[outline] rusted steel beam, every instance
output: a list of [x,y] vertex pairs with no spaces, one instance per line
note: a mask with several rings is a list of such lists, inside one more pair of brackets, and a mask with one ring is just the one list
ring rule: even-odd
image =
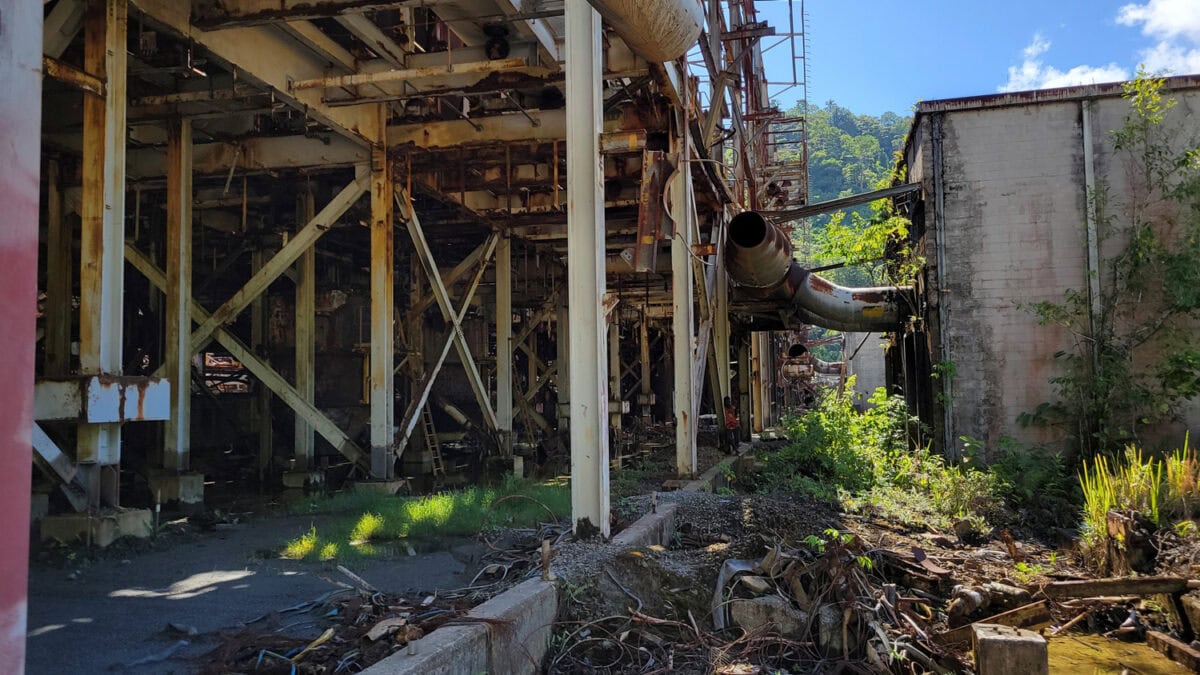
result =
[[[498,234],[493,234],[488,238],[486,251],[471,282],[465,291],[459,308],[455,310],[449,318],[449,332],[437,359],[432,368],[426,371],[420,382],[416,384],[415,390],[399,426],[394,453],[397,460],[402,457],[420,414],[428,400],[434,383],[443,366],[451,346],[456,346],[465,341],[461,328],[461,322],[469,308],[493,253],[498,239]],[[473,371],[468,367],[468,375]],[[466,349],[468,357],[471,353]],[[488,410],[484,407],[486,416]],[[466,358],[463,366],[467,365]],[[494,425],[494,415],[492,421]]]
[[778,223],[791,221],[841,210],[883,199],[909,194],[920,191],[923,186],[919,183],[909,183],[869,192],[807,205],[794,209],[779,211],[765,211],[759,212],[771,221]]
[[224,26],[250,25],[289,20],[311,19],[333,17],[349,13],[370,12],[424,4],[405,0],[224,0],[218,3],[200,3],[197,7],[193,20],[196,25],[207,29]]
[[372,147],[370,200],[371,204],[370,239],[370,367],[369,389],[372,478],[389,481],[394,475],[395,460],[392,450],[394,438],[394,371],[393,367],[394,349],[394,240],[393,186],[391,164],[383,146]]
[[466,372],[470,386],[483,414],[486,428],[490,430],[496,430],[496,419],[487,388],[483,382],[468,344],[458,325],[462,319],[457,319],[447,290],[439,273],[436,261],[427,241],[418,216],[412,206],[410,197],[401,190],[395,190],[395,200],[402,213],[402,219],[407,220],[407,229],[422,267],[431,286],[434,297],[445,321],[453,323],[454,327],[451,332],[454,345]]
[[403,68],[406,64],[406,51],[389,37],[370,19],[361,13],[341,14],[335,20],[350,32],[385,62],[394,68]]
[[435,66],[418,68],[398,69],[367,73],[357,73],[295,81],[290,86],[292,90],[344,87],[393,82],[424,80],[454,75],[493,73],[532,72],[525,59],[512,58],[508,59],[462,63],[451,66]]
[[104,79],[84,71],[72,65],[48,56],[43,56],[43,71],[45,75],[59,81],[72,86],[81,91],[101,97],[106,96],[106,85]]

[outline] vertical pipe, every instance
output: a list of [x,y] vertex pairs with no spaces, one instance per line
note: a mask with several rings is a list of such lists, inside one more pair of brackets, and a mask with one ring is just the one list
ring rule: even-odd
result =
[[601,18],[586,0],[566,0],[566,99],[568,103],[567,133],[568,275],[570,385],[570,413],[572,520],[576,534],[598,533],[605,538],[609,536],[608,415],[607,379],[603,374],[606,346],[602,302],[605,289],[605,220],[599,142],[602,127]]
[[[945,218],[944,207],[945,198],[943,148],[943,135],[944,113],[938,113],[931,116],[934,193],[934,221],[936,256],[936,290],[938,318],[938,333],[940,340],[941,361],[950,363],[953,359],[950,346],[948,297],[948,272],[946,260]],[[942,453],[952,459],[958,459],[955,440],[952,377],[941,377],[943,418]]]
[[33,0],[4,0],[0,4],[0,82],[5,83],[0,98],[0,147],[5,149],[5,160],[0,166],[0,201],[5,207],[4,227],[0,227],[0,268],[4,273],[4,292],[0,294],[0,347],[5,353],[5,386],[0,389],[0,435],[4,449],[0,454],[0,475],[4,475],[4,489],[0,491],[0,548],[0,673],[24,673],[27,612],[27,584],[31,467],[31,426],[34,374],[39,214],[39,159],[41,124],[42,4]]
[[[296,263],[296,276],[294,318],[295,353],[294,357],[295,387],[305,401],[311,404],[315,404],[315,304],[316,274],[315,269],[316,253],[315,244],[302,254]],[[312,467],[315,451],[315,436],[313,427],[300,415],[296,415],[294,423],[294,443],[295,471],[307,471]],[[315,216],[315,197],[309,184],[299,199],[297,230],[301,228]]]
[[[1084,154],[1087,263],[1086,273],[1089,295],[1089,310],[1090,332],[1094,337],[1101,328],[1101,301],[1099,248],[1097,228],[1095,166],[1091,115],[1092,101],[1083,99],[1080,103],[1081,109],[1082,137]],[[1099,351],[1092,348],[1092,363],[1094,372],[1099,370]]]
[[670,185],[671,215],[674,225],[671,247],[672,273],[672,313],[676,455],[677,474],[681,477],[692,476],[696,470],[696,453],[694,408],[694,343],[695,325],[693,313],[694,270],[691,259],[691,250],[694,214],[689,204],[692,186],[690,166],[687,161],[690,155],[688,142],[685,137],[679,140],[678,167]]
[[393,195],[392,173],[386,147],[371,146],[371,230],[370,234],[371,256],[370,280],[371,286],[370,397],[370,425],[372,478],[389,481],[394,476],[395,458],[392,451],[395,428],[393,384],[394,380],[393,353],[394,320]]
[[73,235],[63,211],[59,161],[50,158],[46,163],[47,201],[47,295],[45,313],[45,355],[44,374],[51,377],[62,377],[69,373],[71,361],[71,330],[74,265],[73,256]]
[[190,456],[191,351],[190,346],[191,319],[190,314],[192,268],[192,129],[190,120],[177,118],[168,121],[167,170],[166,276],[165,303],[165,355],[166,375],[171,387],[170,415],[164,426],[164,453],[161,464],[164,469],[177,472],[189,470]]
[[[90,4],[85,19],[84,70],[107,79],[106,97],[84,93],[81,220],[80,367],[82,373],[120,375],[122,370],[125,193],[127,8],[126,0],[107,0]],[[116,472],[102,468],[120,463],[120,424],[79,424],[77,454],[92,507],[104,502],[117,505]]]
[[496,250],[496,374],[496,407],[497,425],[501,440],[501,449],[504,454],[510,453],[512,448],[513,414],[513,392],[512,277],[511,239],[506,234],[498,239]]

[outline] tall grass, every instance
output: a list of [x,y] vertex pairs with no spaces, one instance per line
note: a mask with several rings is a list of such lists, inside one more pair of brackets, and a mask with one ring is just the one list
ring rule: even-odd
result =
[[1200,462],[1186,437],[1183,447],[1175,450],[1162,459],[1147,455],[1137,446],[1128,446],[1122,456],[1111,461],[1102,455],[1083,465],[1080,477],[1084,498],[1082,537],[1085,548],[1093,549],[1102,544],[1107,534],[1107,512],[1112,511],[1137,511],[1157,525],[1170,524],[1176,520],[1194,517],[1200,504]]

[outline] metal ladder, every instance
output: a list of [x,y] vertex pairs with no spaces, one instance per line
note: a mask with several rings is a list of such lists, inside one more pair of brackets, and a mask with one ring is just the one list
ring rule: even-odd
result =
[[434,481],[447,477],[441,450],[429,405],[422,406],[421,418],[422,430],[426,446],[432,456]]

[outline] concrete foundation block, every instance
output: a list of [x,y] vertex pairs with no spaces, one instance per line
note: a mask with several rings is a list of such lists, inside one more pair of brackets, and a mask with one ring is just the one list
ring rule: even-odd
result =
[[677,503],[659,503],[656,512],[646,514],[613,537],[611,544],[628,547],[639,547],[653,545],[665,545],[669,543],[673,535]]
[[322,471],[316,470],[309,470],[307,471],[291,471],[285,472],[282,476],[282,483],[285,489],[312,489],[319,488],[325,484],[325,477]]
[[407,486],[407,480],[403,479],[397,479],[393,480],[376,480],[355,482],[353,488],[354,492],[360,492],[377,493],[387,495],[396,495]]
[[972,627],[973,644],[977,675],[1007,675],[1011,673],[1019,673],[1023,675],[1049,675],[1047,641],[1038,633],[1022,629],[991,624],[977,624]]
[[493,675],[530,675],[540,672],[541,662],[546,652],[557,610],[557,595],[555,585],[536,578],[522,583],[471,610],[469,617],[495,619],[501,621],[489,627],[484,624],[442,627],[414,643],[416,651],[406,649],[383,660],[362,672],[377,675],[473,674],[486,673]]
[[148,509],[125,509],[96,514],[78,513],[49,515],[41,521],[40,532],[42,541],[53,540],[69,544],[88,544],[98,547],[106,547],[119,537],[128,536],[147,539],[153,532],[151,513]]
[[164,471],[152,473],[148,478],[149,485],[154,497],[164,505],[173,506],[184,512],[197,513],[203,510],[204,504],[204,478],[203,474],[192,472],[178,473]]
[[482,625],[443,626],[422,639],[414,641],[409,647],[380,661],[362,672],[371,675],[457,675],[469,673],[489,673],[488,660],[488,628]]

